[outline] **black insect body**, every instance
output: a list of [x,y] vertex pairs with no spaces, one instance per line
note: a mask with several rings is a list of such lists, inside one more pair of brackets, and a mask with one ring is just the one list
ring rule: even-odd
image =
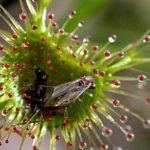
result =
[[33,88],[25,93],[29,96],[25,99],[31,104],[31,108],[33,112],[36,112],[37,110],[41,110],[44,115],[50,114],[53,115],[60,113],[63,108],[63,111],[65,107],[66,107],[77,100],[87,89],[93,89],[96,87],[95,82],[93,77],[89,76],[85,76],[66,83],[60,85],[54,86],[47,86],[47,79],[48,77],[46,73],[42,70],[38,68],[38,69],[35,70],[36,77]]
[[26,92],[26,93],[28,96],[27,100],[31,105],[31,107],[34,113],[37,109],[41,109],[42,108],[43,98],[45,97],[46,91],[46,87],[43,86],[46,85],[47,79],[47,74],[42,70],[38,68],[38,69],[35,70],[36,78],[34,82],[34,85],[32,89]]

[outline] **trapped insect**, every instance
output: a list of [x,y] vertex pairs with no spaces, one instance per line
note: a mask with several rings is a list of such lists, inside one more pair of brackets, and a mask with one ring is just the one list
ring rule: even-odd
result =
[[33,110],[34,111],[36,111],[38,109],[42,110],[42,112],[49,111],[53,113],[51,114],[54,114],[59,110],[64,108],[70,104],[74,102],[88,89],[93,89],[96,87],[94,79],[92,76],[85,76],[66,83],[60,85],[54,86],[50,86],[46,85],[47,79],[48,78],[46,73],[42,70],[40,69],[35,69],[36,77],[34,84],[34,88],[29,91],[26,92],[28,96],[27,101],[30,103]]

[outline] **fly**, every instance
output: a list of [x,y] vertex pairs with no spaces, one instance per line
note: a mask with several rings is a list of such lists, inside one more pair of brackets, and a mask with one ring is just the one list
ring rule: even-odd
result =
[[33,90],[28,91],[27,93],[29,96],[29,98],[27,100],[31,103],[31,107],[36,110],[39,109],[43,110],[44,111],[48,110],[49,111],[54,112],[61,109],[66,107],[74,102],[88,89],[93,89],[96,87],[94,78],[91,76],[85,76],[74,80],[60,85],[54,86],[50,86],[46,85],[47,79],[47,75],[44,71],[40,69],[36,69],[36,77]]

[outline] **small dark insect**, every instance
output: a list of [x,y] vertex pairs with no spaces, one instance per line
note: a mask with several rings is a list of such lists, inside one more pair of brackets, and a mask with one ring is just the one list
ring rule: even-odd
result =
[[96,87],[94,79],[92,76],[85,76],[77,79],[60,85],[54,86],[48,86],[46,85],[48,76],[47,75],[44,71],[38,68],[38,69],[35,70],[36,76],[33,89],[30,90],[25,93],[28,95],[27,101],[31,104],[32,111],[34,112],[40,109],[44,114],[48,112],[51,112],[52,115],[56,114],[60,110],[64,108],[70,104],[74,102],[88,89],[93,89]]

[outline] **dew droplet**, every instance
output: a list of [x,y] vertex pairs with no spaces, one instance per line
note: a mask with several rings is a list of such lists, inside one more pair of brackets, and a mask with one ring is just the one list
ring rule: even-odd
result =
[[100,48],[96,45],[94,45],[92,48],[93,51],[96,51]]
[[6,138],[5,143],[8,144],[9,142],[8,138],[7,140]]
[[27,17],[26,13],[21,13],[19,16],[20,20],[24,21],[24,19],[25,21]]
[[146,99],[146,104],[150,105],[150,97],[149,97],[147,98]]
[[114,99],[112,103],[113,105],[113,107],[118,107],[120,105],[120,101],[116,99]]
[[89,52],[86,48],[83,52],[84,55],[87,55]]
[[9,110],[3,109],[1,113],[2,116],[5,117],[8,115],[8,111]]
[[58,32],[61,36],[62,35],[64,34],[64,29],[59,29]]
[[144,128],[148,129],[149,127],[150,129],[150,120],[148,119],[149,120],[145,120],[143,123]]
[[95,110],[96,108],[97,110],[97,103],[96,105],[95,103],[91,105],[91,108]]
[[73,11],[70,11],[69,16],[68,14],[69,19],[71,19],[76,15],[76,11],[75,10],[71,10]]
[[146,43],[150,41],[150,35],[146,35],[143,40],[144,43]]
[[55,138],[58,142],[61,138],[61,136],[60,135],[56,135]]
[[89,62],[92,67],[95,63],[94,61],[93,61],[91,61]]
[[96,74],[98,74],[99,70],[97,69],[93,69],[93,73]]
[[128,133],[126,136],[126,140],[130,142],[132,142],[134,140],[135,136],[133,133]]
[[107,138],[111,136],[113,133],[114,132],[110,129],[106,127],[104,127],[102,131],[102,135]]
[[123,58],[124,56],[124,52],[119,52],[118,55],[119,58]]
[[18,75],[15,73],[13,73],[11,74],[12,78],[14,78]]
[[129,118],[125,115],[121,115],[123,116],[119,116],[121,117],[119,118],[121,123],[126,123],[128,119]]
[[32,25],[32,30],[37,30],[38,28],[38,26],[36,25]]
[[88,44],[90,40],[90,38],[89,37],[85,37],[83,40],[84,45],[85,44]]
[[83,127],[82,125],[83,129],[88,129],[88,125],[84,124],[83,123]]
[[[46,43],[46,38],[44,37],[42,37],[41,40],[42,43]],[[43,50],[43,48],[40,49]]]
[[36,146],[34,145],[32,149],[33,150],[38,150]]
[[105,72],[104,71],[100,71],[99,75],[100,77],[104,77],[105,76]]
[[16,112],[19,112],[20,110],[20,108],[18,107],[16,107]]
[[13,66],[15,67],[13,68],[19,68],[20,64],[19,66],[19,63],[15,63]]
[[4,64],[4,66],[7,70],[8,69],[10,65],[8,64]]
[[73,52],[72,57],[72,58],[76,58],[76,56]]
[[0,45],[0,52],[3,52],[4,48],[4,46],[2,45]]
[[72,147],[72,142],[68,142],[66,143],[67,147]]
[[80,149],[86,149],[87,147],[87,143],[83,142],[85,141],[80,141],[79,146]]
[[105,58],[106,57],[109,57],[111,53],[109,50],[106,50],[104,53]]
[[47,118],[47,122],[51,122],[52,119],[49,117]]
[[83,27],[84,23],[84,21],[80,21],[78,24],[78,27]]
[[56,28],[57,26],[56,22],[52,22],[51,25],[52,28]]
[[12,51],[15,51],[13,52],[17,51],[18,48],[14,46],[13,48],[12,46]]
[[118,80],[119,81],[114,81],[113,84],[115,87],[120,87],[121,82]]
[[55,15],[52,13],[48,13],[47,17],[49,21],[50,20],[53,20]]
[[105,144],[102,144],[101,146],[101,150],[108,150],[109,146]]
[[117,40],[117,36],[115,35],[111,35],[113,36],[108,37],[108,41],[111,43],[113,43]]
[[15,34],[13,35],[12,36],[13,41],[14,40],[18,39],[19,36]]
[[8,98],[12,98],[14,96],[10,93],[7,94]]
[[76,41],[78,39],[78,35],[74,35],[71,37],[71,41]]
[[140,75],[138,76],[139,82],[143,82],[148,78],[144,75]]

